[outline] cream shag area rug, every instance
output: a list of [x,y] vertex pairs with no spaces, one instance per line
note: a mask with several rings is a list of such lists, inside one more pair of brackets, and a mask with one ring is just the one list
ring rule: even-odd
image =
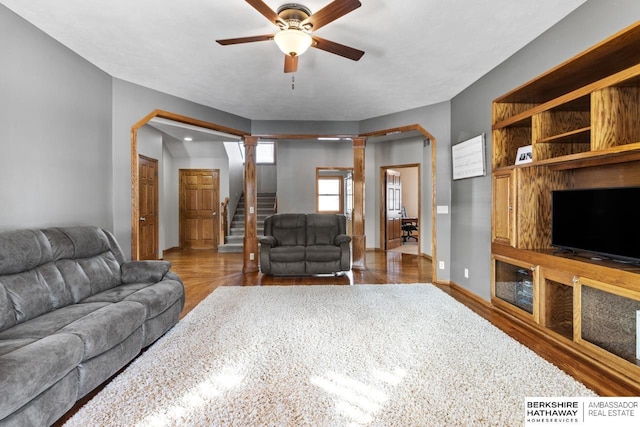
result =
[[524,423],[524,397],[529,396],[595,396],[591,391],[508,336],[432,284],[402,285],[223,287],[218,288],[68,421],[69,426],[451,426],[518,426]]

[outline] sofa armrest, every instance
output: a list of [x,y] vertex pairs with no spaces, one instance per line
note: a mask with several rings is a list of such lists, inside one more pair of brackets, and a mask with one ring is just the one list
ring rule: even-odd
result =
[[121,279],[123,283],[131,283],[148,282],[155,283],[161,281],[170,270],[171,264],[169,261],[155,260],[144,260],[142,261],[128,261],[121,264]]
[[277,246],[277,241],[275,237],[271,236],[263,236],[259,238],[260,245],[261,244],[262,245],[271,246],[269,247]]
[[345,234],[340,234],[335,237],[334,242],[335,245],[339,246],[344,243],[348,243],[351,242],[351,237]]

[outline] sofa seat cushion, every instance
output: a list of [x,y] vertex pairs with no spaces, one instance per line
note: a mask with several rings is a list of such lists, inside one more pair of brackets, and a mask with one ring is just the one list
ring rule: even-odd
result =
[[15,339],[40,339],[57,332],[71,323],[86,316],[87,315],[108,305],[107,303],[93,303],[89,304],[76,304],[68,306],[55,310],[19,324],[4,331],[0,332],[0,340]]
[[0,355],[0,382],[4,391],[0,393],[0,419],[3,419],[30,401],[64,377],[78,366],[82,359],[84,352],[84,344],[78,336],[71,334],[56,334],[36,340],[22,340],[22,346],[14,347],[20,340],[15,340],[7,345],[0,339],[0,348],[15,347],[11,352]]
[[341,250],[339,246],[331,245],[315,245],[306,247],[306,260],[313,262],[322,262],[335,261],[340,259],[341,255]]
[[84,341],[85,352],[83,360],[89,359],[110,349],[123,341],[144,323],[146,315],[146,310],[144,306],[135,302],[124,301],[110,304],[83,317],[61,329],[60,333],[70,333],[78,336]]
[[6,339],[0,340],[0,357],[5,354],[10,353],[18,349],[26,346],[38,340],[39,339],[33,338],[25,338],[21,339],[17,338],[15,339]]
[[111,348],[121,342],[143,324],[145,320],[146,309],[141,303],[123,301],[118,303],[107,303],[99,302],[71,305],[42,315],[8,329],[0,333],[0,340],[9,339],[38,339],[57,334],[66,333],[75,335],[81,339],[83,343],[84,352],[82,360],[86,360]]
[[183,294],[183,288],[182,284],[174,280],[166,280],[156,283],[134,283],[118,286],[90,297],[83,301],[83,303],[94,302],[106,302],[133,301],[142,304],[146,310],[145,320],[152,318],[163,312],[181,298]]
[[305,246],[277,246],[270,249],[270,256],[271,262],[276,263],[301,262],[304,262],[305,258]]

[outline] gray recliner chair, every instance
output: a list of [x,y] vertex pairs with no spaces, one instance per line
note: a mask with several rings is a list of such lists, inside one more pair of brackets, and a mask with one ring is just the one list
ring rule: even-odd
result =
[[264,274],[279,275],[305,275],[338,273],[350,270],[351,264],[350,238],[346,233],[346,216],[337,214],[275,214],[265,219],[264,230],[264,237],[260,237],[260,269]]

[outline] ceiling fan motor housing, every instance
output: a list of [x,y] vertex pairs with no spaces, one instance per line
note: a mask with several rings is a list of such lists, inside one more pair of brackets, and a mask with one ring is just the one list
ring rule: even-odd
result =
[[288,25],[285,27],[279,23],[280,29],[298,29],[308,31],[311,29],[312,25],[308,23],[303,26],[299,25],[311,16],[311,12],[309,8],[300,4],[294,3],[285,3],[277,9],[277,15]]

